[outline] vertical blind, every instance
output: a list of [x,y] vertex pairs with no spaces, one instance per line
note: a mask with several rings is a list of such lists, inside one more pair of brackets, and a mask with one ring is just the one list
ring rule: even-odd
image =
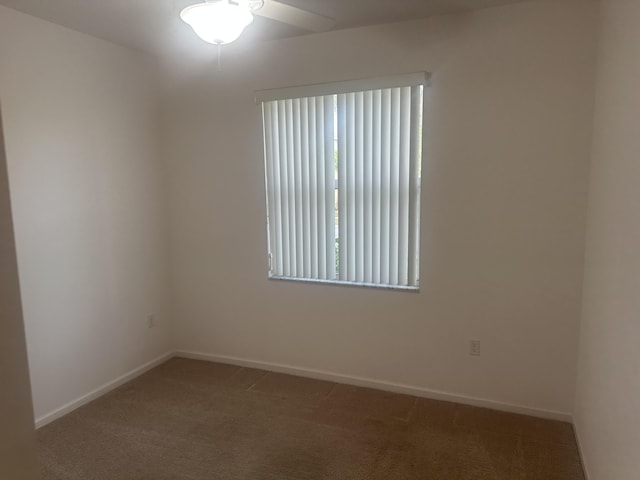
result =
[[262,106],[268,219],[269,273],[271,277],[354,283],[380,286],[417,287],[419,280],[419,213],[423,91],[424,75],[421,80],[398,86],[357,90],[357,83],[335,85],[338,93],[312,95],[313,91],[330,92],[331,85],[295,89],[296,98],[287,98],[286,91],[275,96],[284,98],[262,99]]

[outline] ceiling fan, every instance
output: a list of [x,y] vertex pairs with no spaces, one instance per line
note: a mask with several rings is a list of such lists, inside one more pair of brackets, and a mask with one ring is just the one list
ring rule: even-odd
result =
[[324,32],[330,30],[335,24],[334,20],[324,16],[304,10],[276,0],[206,0],[202,3],[194,4],[183,9],[180,15],[183,21],[190,25],[196,34],[206,42],[217,45],[227,44],[236,40],[247,26],[252,23],[254,14],[314,32]]

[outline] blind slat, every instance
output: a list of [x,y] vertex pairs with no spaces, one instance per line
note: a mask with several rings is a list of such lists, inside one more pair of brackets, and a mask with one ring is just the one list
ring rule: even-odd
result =
[[296,209],[295,180],[296,174],[295,170],[294,145],[293,114],[293,100],[285,100],[285,107],[286,142],[287,158],[287,182],[288,204],[288,222],[289,244],[289,264],[291,276],[297,276],[297,266],[296,262],[297,258],[296,223]]
[[347,183],[348,161],[347,130],[347,118],[346,114],[347,106],[347,101],[346,94],[341,94],[337,96],[338,140],[338,192],[339,210],[338,214],[339,220],[338,230],[339,244],[339,280],[348,281],[348,237],[349,239],[348,226],[349,218],[348,214]]
[[296,255],[295,260],[297,276],[304,276],[304,237],[303,208],[302,167],[302,158],[300,107],[300,99],[294,99],[292,103],[293,119],[292,142],[293,140],[294,180],[295,216],[295,233]]
[[409,254],[408,275],[408,285],[417,287],[419,279],[419,235],[420,213],[420,162],[422,154],[421,142],[422,134],[423,100],[423,86],[412,87],[411,98],[411,140],[410,163],[409,219],[409,229],[408,250]]
[[311,199],[311,188],[309,166],[310,166],[309,141],[308,97],[300,100],[300,137],[302,186],[302,221],[303,237],[302,241],[303,261],[302,271],[305,278],[309,278],[312,274],[311,263]]
[[382,112],[382,93],[380,89],[373,92],[373,122],[372,140],[373,156],[372,187],[373,191],[372,220],[372,274],[374,283],[381,283],[381,239],[379,233],[381,229],[381,141],[382,134],[381,132],[382,126],[381,122]]
[[363,214],[364,242],[362,255],[364,264],[363,277],[363,282],[373,283],[373,264],[374,260],[373,255],[373,212],[373,174],[372,151],[373,120],[372,116],[373,110],[373,93],[370,91],[364,93],[363,102],[363,196],[364,211]]
[[405,87],[400,90],[400,151],[399,174],[399,209],[398,232],[398,283],[404,285],[408,284],[408,268],[409,256],[408,252],[409,222],[410,182],[411,114],[411,87]]
[[324,140],[325,136],[324,105],[324,101],[321,97],[316,99],[316,145],[317,175],[318,205],[318,278],[323,279],[327,279],[326,260],[327,256],[326,233],[326,198],[325,177],[326,169],[324,165],[325,157],[325,144]]
[[351,93],[347,95],[347,108],[346,112],[347,120],[347,128],[346,132],[347,140],[347,154],[346,158],[347,166],[347,191],[344,193],[347,195],[348,221],[347,227],[348,235],[347,258],[348,265],[347,280],[352,281],[356,281],[356,270],[357,266],[355,253],[356,249],[357,241],[356,225],[357,221],[356,212],[356,162],[355,158],[356,154],[355,137],[355,94]]
[[290,261],[289,208],[288,181],[288,164],[287,158],[288,156],[287,145],[286,108],[286,101],[278,101],[277,107],[278,133],[280,157],[280,169],[279,174],[281,211],[282,223],[281,221],[282,231],[282,274],[286,276],[291,276]]
[[397,87],[391,90],[391,122],[390,171],[389,175],[390,195],[389,220],[389,282],[392,284],[398,284],[398,263],[399,219],[399,174],[400,152],[400,91]]
[[335,128],[334,124],[335,100],[334,96],[325,96],[324,99],[324,148],[325,156],[324,160],[325,172],[325,217],[326,225],[325,229],[326,241],[326,279],[336,279],[335,254],[335,186],[334,147]]
[[382,91],[381,114],[381,167],[380,172],[381,190],[380,233],[380,282],[385,285],[390,283],[389,261],[390,249],[389,235],[390,223],[390,187],[391,135],[391,92],[388,88]]
[[309,169],[310,201],[310,246],[311,278],[315,279],[319,278],[318,258],[318,199],[319,201],[317,168],[318,162],[317,158],[316,123],[316,99],[311,97],[308,101],[309,146],[309,158],[310,156]]
[[356,259],[356,270],[355,281],[360,282],[364,281],[364,221],[364,117],[363,92],[356,92],[355,97],[355,196],[356,223],[355,225],[356,237],[356,247],[353,253]]
[[263,105],[263,121],[264,129],[263,133],[265,143],[264,147],[265,151],[265,164],[267,179],[267,186],[266,191],[268,207],[268,251],[271,256],[270,261],[270,272],[278,271],[274,264],[275,260],[274,252],[276,248],[277,236],[275,232],[280,228],[276,224],[276,205],[275,201],[276,193],[276,189],[274,177],[274,158],[276,158],[273,143],[273,131],[272,122],[265,119],[271,117],[272,103]]
[[284,274],[284,254],[283,237],[286,233],[283,228],[282,211],[282,195],[280,161],[276,161],[276,157],[279,160],[279,141],[280,137],[278,128],[279,124],[278,111],[278,107],[275,103],[271,109],[273,134],[272,157],[273,161],[274,181],[275,215],[276,218],[274,235],[276,236],[276,265],[278,274]]

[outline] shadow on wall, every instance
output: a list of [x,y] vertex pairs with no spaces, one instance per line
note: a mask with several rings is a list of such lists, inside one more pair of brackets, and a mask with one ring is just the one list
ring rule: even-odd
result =
[[32,402],[30,388],[24,329],[16,259],[7,169],[2,126],[2,120],[0,115],[0,305],[2,305],[0,323],[0,383],[2,390],[0,397],[0,471],[0,479],[34,480],[38,478],[35,451],[35,433]]

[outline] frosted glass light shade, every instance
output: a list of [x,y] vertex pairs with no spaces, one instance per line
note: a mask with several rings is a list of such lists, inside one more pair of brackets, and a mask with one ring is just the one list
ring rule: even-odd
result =
[[227,0],[219,0],[214,2],[210,2],[192,5],[183,9],[180,15],[181,19],[190,26],[199,37],[206,42],[218,45],[227,44],[236,40],[248,25],[252,23],[253,19],[252,13],[248,10],[235,5],[229,4]]

